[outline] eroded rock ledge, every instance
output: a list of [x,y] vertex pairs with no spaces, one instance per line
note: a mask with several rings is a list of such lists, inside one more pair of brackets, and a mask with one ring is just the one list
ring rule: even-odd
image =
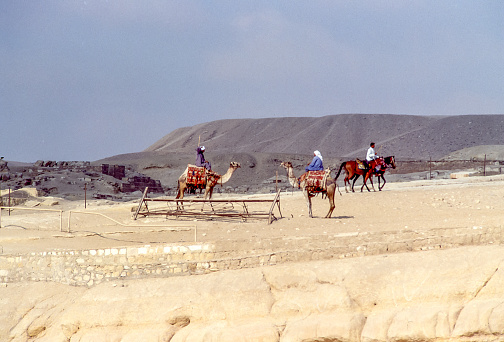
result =
[[369,256],[337,260],[316,261],[228,271],[185,277],[109,281],[90,288],[76,287],[53,283],[22,283],[10,284],[0,289],[0,336],[7,336],[6,341],[165,341],[178,342],[201,341],[262,341],[266,342],[311,341],[499,341],[504,338],[504,272],[502,267],[504,246],[472,246],[451,249]]

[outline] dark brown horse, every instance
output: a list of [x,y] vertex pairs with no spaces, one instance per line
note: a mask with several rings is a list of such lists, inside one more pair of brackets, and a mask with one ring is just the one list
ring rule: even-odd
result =
[[[368,179],[370,179],[374,191],[374,187],[372,177],[375,176],[378,178],[378,187],[380,192],[385,185],[386,181],[384,177],[385,172],[387,168],[391,168],[395,169],[396,167],[395,160],[395,156],[390,156],[383,158],[381,157],[377,159],[370,162],[369,165],[369,172],[367,172],[364,178],[364,183],[360,190],[362,191],[365,184],[368,190],[366,183]],[[383,185],[380,184],[380,177],[383,181]],[[378,170],[376,168],[377,164],[380,166]]]
[[[363,176],[364,182],[361,188],[361,192],[363,191],[364,185],[369,192],[370,190],[367,185],[367,180],[370,179],[373,190],[375,191],[372,177],[372,173],[368,175],[368,172],[372,170],[374,175],[378,176],[379,184],[379,190],[381,191],[386,182],[383,176],[385,171],[388,166],[395,168],[395,160],[394,156],[390,156],[385,158],[378,158],[382,160],[372,161],[373,165],[369,168],[362,162],[358,163],[358,162],[354,160],[346,161],[341,164],[338,172],[335,177],[336,181],[344,167],[346,175],[344,179],[345,187],[345,191],[349,192],[347,188],[347,182],[350,187],[351,191],[354,192],[354,186],[359,176]],[[383,164],[377,174],[375,169],[378,162],[379,163]],[[380,178],[382,178],[384,182],[380,188]],[[350,185],[350,180],[353,182]]]

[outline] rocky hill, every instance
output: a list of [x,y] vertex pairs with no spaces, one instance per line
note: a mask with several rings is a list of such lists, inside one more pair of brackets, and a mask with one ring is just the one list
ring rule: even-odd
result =
[[[463,165],[452,160],[480,159],[504,160],[504,115],[423,116],[374,114],[343,114],[320,117],[245,119],[219,120],[177,129],[155,142],[144,151],[113,156],[90,163],[94,171],[100,170],[103,164],[126,166],[127,176],[130,183],[139,177],[149,177],[160,182],[166,194],[175,195],[177,180],[187,165],[195,161],[195,149],[199,144],[207,146],[206,158],[211,161],[215,171],[224,174],[232,161],[240,162],[241,166],[226,185],[215,192],[269,192],[279,187],[290,187],[285,178],[285,170],[279,167],[281,161],[292,161],[297,175],[304,171],[304,166],[311,161],[313,150],[319,149],[324,157],[324,166],[334,170],[339,168],[342,161],[364,157],[370,141],[375,141],[379,155],[395,155],[398,169],[388,171],[387,179],[392,181],[422,178],[441,175],[438,171],[433,174],[426,160],[451,160],[449,165],[436,164],[434,169],[453,170],[482,167],[479,165]],[[117,190],[125,185],[112,178],[103,182],[101,172],[97,177],[65,171],[65,184],[53,184],[53,179],[61,179],[61,174],[47,174],[62,171],[58,168],[41,169],[9,162],[11,169],[10,175],[1,174],[4,187],[19,188],[37,182],[41,192],[55,194],[81,192],[87,180],[98,196],[116,197]]]
[[247,153],[278,153],[311,155],[314,149],[320,150],[324,156],[349,158],[362,157],[371,141],[375,142],[382,155],[394,155],[400,159],[411,159],[418,160],[439,159],[455,151],[479,145],[504,145],[504,115],[419,116],[409,115],[365,114],[343,114],[320,117],[246,119],[220,120],[177,129],[151,145],[145,152],[175,152],[192,153],[199,142],[207,147],[207,151],[218,154]]
[[[504,143],[504,115],[423,116],[375,114],[344,114],[320,117],[296,117],[253,119],[235,119],[214,121],[177,129],[159,140],[142,152],[115,156],[97,162],[132,164],[137,171],[159,180],[165,186],[176,187],[176,180],[188,163],[193,163],[195,159],[195,149],[199,142],[207,148],[205,155],[217,172],[224,174],[231,160],[242,163],[242,168],[235,173],[228,185],[233,188],[242,187],[241,191],[255,190],[273,181],[278,172],[282,177],[285,171],[278,166],[282,160],[291,160],[298,173],[303,171],[305,165],[310,162],[314,149],[322,151],[325,166],[336,170],[343,160],[363,158],[371,140],[375,141],[379,155],[395,155],[400,167],[394,171],[399,174],[428,170],[425,160],[484,158],[485,153],[499,161]],[[409,165],[405,169],[404,162],[419,161],[420,168]]]

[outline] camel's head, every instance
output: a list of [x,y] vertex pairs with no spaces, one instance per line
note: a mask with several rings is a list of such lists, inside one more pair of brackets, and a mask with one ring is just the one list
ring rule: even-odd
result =
[[236,170],[237,168],[241,168],[241,164],[237,162],[231,162],[230,164],[230,168],[232,168]]
[[287,169],[292,168],[293,168],[292,164],[289,160],[289,162],[283,162],[279,165]]

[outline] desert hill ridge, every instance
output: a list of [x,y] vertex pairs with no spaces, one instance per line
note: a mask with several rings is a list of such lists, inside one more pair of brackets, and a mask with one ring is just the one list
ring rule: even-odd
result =
[[[128,177],[140,174],[160,181],[168,194],[173,194],[177,186],[177,180],[187,165],[195,162],[195,150],[199,142],[207,147],[206,158],[212,162],[213,169],[220,174],[225,173],[231,161],[239,162],[242,167],[237,170],[223,191],[250,192],[275,190],[278,179],[282,186],[289,186],[285,178],[285,170],[279,166],[282,161],[292,161],[296,175],[300,175],[312,157],[313,150],[319,149],[324,157],[324,166],[337,171],[343,161],[364,157],[370,141],[376,142],[378,153],[383,156],[395,155],[399,168],[388,171],[387,180],[398,181],[430,178],[433,174],[425,161],[431,160],[464,161],[475,159],[504,161],[504,115],[417,116],[409,115],[366,114],[343,114],[318,117],[288,117],[280,118],[219,120],[177,129],[157,141],[144,151],[117,155],[91,162],[96,169],[103,164],[127,165]],[[457,171],[470,169],[477,172],[482,165],[475,163],[455,163],[436,168],[434,177],[449,177],[449,170]],[[29,165],[10,163],[12,173],[10,186],[14,188],[22,186],[25,182],[15,175],[30,169]],[[64,190],[62,184],[44,184],[38,186],[45,191],[70,192],[81,191],[77,185],[72,186],[77,190]],[[95,185],[97,193],[108,193],[111,186],[107,183],[105,187]],[[67,176],[81,180],[82,176],[72,174]],[[67,188],[78,181],[68,181]],[[499,172],[503,171],[499,168],[492,171]]]
[[371,141],[375,142],[382,155],[394,155],[400,159],[426,160],[430,158],[439,159],[455,151],[481,145],[504,145],[504,115],[468,115],[446,116],[426,116],[383,114],[341,114],[319,117],[293,117],[254,119],[232,119],[213,121],[192,126],[180,128],[168,134],[146,149],[145,152],[172,152],[193,153],[198,141],[207,147],[207,151],[218,154],[239,153],[278,153],[311,155],[314,149],[320,150],[324,156],[348,158],[362,157]]
[[[419,161],[450,159],[482,159],[485,153],[497,160],[504,159],[504,126],[504,115],[425,116],[382,114],[342,114],[319,117],[294,117],[251,119],[227,119],[208,122],[174,130],[141,152],[113,156],[95,162],[133,165],[136,170],[160,181],[165,186],[176,186],[176,180],[189,163],[194,163],[195,151],[198,141],[207,148],[205,155],[217,172],[224,173],[231,161],[241,162],[242,168],[233,175],[229,186],[259,184],[272,178],[275,174],[284,175],[284,170],[279,167],[280,161],[291,160],[298,174],[311,159],[313,150],[318,149],[323,153],[325,166],[335,170],[344,160],[364,157],[370,141],[375,141],[379,155],[395,155],[398,161],[414,160]],[[400,169],[395,172],[403,173]]]

